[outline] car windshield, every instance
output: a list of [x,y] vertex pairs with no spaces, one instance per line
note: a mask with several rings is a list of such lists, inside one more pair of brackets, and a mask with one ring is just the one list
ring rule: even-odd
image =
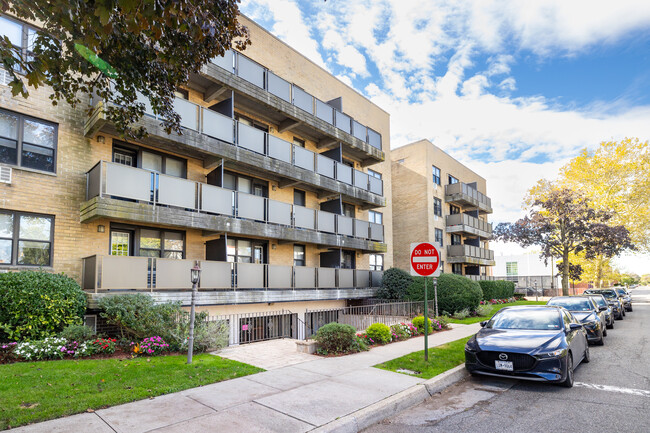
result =
[[570,311],[591,311],[594,309],[592,304],[588,298],[555,298],[548,301],[547,305],[561,306],[565,308]]
[[617,297],[616,291],[615,293],[614,290],[593,290],[591,291],[587,291],[584,293],[601,294],[606,297],[604,298],[612,299],[616,299]]
[[604,297],[598,296],[592,296],[591,299],[593,299],[599,307],[607,306],[606,300],[602,298]]
[[497,313],[489,322],[485,327],[495,329],[510,329],[533,330],[560,330],[562,325],[559,312],[555,309],[516,309],[512,310],[508,309],[504,309]]
[[616,292],[621,296],[623,296],[627,294],[624,289],[615,289]]

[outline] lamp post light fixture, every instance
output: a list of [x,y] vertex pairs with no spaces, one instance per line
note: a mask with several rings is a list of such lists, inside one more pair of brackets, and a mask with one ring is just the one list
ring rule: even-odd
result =
[[195,307],[197,288],[198,284],[200,280],[200,276],[201,270],[197,261],[194,266],[191,270],[191,276],[192,290],[191,299],[190,322],[188,344],[188,350],[187,365],[192,363],[193,350],[194,336],[195,312]]

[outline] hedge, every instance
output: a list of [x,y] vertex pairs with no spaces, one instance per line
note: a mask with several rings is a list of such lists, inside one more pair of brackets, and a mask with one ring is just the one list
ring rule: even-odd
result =
[[480,280],[479,284],[483,292],[483,300],[500,299],[507,299],[513,297],[515,288],[515,283],[511,281],[499,280],[494,281]]
[[[439,313],[445,312],[451,314],[466,309],[470,311],[475,311],[483,297],[483,293],[480,286],[477,282],[463,276],[450,273],[443,273],[438,278],[438,305]],[[424,301],[424,277],[415,277],[413,282],[408,290],[407,299],[411,301]],[[427,281],[428,289],[428,300],[434,300],[434,293],[432,279],[428,277]]]
[[404,300],[409,288],[413,282],[413,278],[408,273],[401,269],[393,267],[385,271],[382,278],[382,284],[377,293],[378,298],[390,300]]

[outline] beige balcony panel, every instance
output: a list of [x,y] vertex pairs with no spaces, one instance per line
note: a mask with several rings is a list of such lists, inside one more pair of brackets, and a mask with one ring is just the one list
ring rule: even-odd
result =
[[192,285],[190,279],[190,271],[196,262],[193,260],[166,259],[158,258],[156,261],[156,290],[167,289],[191,289]]
[[272,223],[285,225],[290,226],[291,224],[291,219],[292,205],[286,203],[273,200],[268,200],[268,222]]
[[318,230],[322,232],[335,233],[335,224],[336,214],[335,214],[318,210],[317,216]]
[[103,256],[101,259],[102,268],[101,269],[101,282],[100,289],[126,289],[147,290],[148,264],[150,258],[142,257],[110,256]]
[[324,156],[317,154],[317,172],[320,174],[330,178],[334,178],[334,160]]
[[338,288],[351,288],[355,287],[354,284],[354,271],[356,270],[350,269],[337,269],[338,277]]
[[202,270],[201,274],[200,283],[201,289],[216,289],[231,288],[231,268],[232,264],[228,262],[208,261],[202,261],[200,265]]
[[230,143],[234,143],[234,119],[208,109],[203,109],[203,128],[202,132],[206,135]]
[[224,53],[224,56],[218,56],[212,59],[211,62],[216,65],[221,67],[229,72],[233,73],[233,59],[234,55],[232,50],[229,50]]
[[264,288],[264,276],[265,264],[240,263],[236,263],[237,275],[237,288],[242,289],[257,289]]
[[238,145],[242,147],[261,154],[265,154],[265,133],[262,131],[253,127],[238,122]]
[[182,178],[160,174],[159,177],[158,203],[165,204],[190,209],[196,209],[196,183]]
[[316,282],[315,278],[316,274],[316,268],[311,267],[299,266],[294,266],[294,279],[295,277],[294,287],[297,289],[312,289],[316,287]]
[[277,289],[290,289],[292,286],[292,266],[267,265],[268,271],[268,288]]
[[302,146],[293,145],[294,157],[294,165],[310,171],[315,171],[315,158],[314,153],[301,147]]
[[119,164],[111,163],[106,163],[106,194],[124,198],[128,198],[137,200],[150,201],[151,197],[151,182],[152,172]]
[[253,219],[253,220],[264,221],[264,214],[265,198],[258,196],[240,192],[238,192],[238,216],[242,218]]
[[198,130],[199,110],[199,106],[188,101],[177,97],[174,101],[174,109],[181,117],[181,126],[190,129],[194,130]]
[[299,228],[315,229],[315,210],[300,206],[294,205],[295,226]]
[[336,178],[340,181],[351,185],[353,183],[352,174],[352,168],[348,166],[338,162],[336,162]]
[[262,66],[243,56],[237,55],[238,69],[238,76],[252,83],[261,88],[264,88],[264,69]]
[[201,200],[202,204],[201,209],[205,211],[225,215],[233,216],[233,207],[232,205],[234,192],[228,189],[205,184],[202,184],[201,193]]
[[268,135],[268,156],[288,163],[292,163],[292,143],[271,135]]
[[279,97],[288,102],[291,102],[291,83],[281,78],[269,71],[267,72],[268,82],[268,91],[273,94]]
[[318,288],[336,288],[336,268],[317,268],[318,274]]

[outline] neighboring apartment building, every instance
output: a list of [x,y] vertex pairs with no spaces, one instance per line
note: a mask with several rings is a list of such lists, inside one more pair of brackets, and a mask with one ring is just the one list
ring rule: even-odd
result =
[[[156,299],[190,302],[190,269],[198,260],[202,269],[198,305],[212,315],[287,310],[303,318],[305,310],[343,307],[348,299],[371,297],[380,283],[382,270],[392,265],[392,239],[389,114],[247,18],[240,21],[249,28],[252,45],[242,54],[231,51],[207,65],[184,88],[179,88],[175,108],[182,115],[183,136],[166,134],[157,119],[148,114],[138,123],[147,127],[150,136],[140,141],[124,141],[103,114],[104,101],[88,100],[95,111],[87,117],[84,105],[74,110],[64,104],[52,106],[47,88],[32,89],[29,99],[11,96],[6,76],[0,75],[0,135],[0,255],[0,270],[41,269],[65,273],[76,279],[89,294],[91,308],[99,297],[115,293],[149,293]],[[0,30],[19,46],[26,43],[30,25],[1,15]]]
[[533,289],[544,290],[550,293],[553,289],[557,289],[561,287],[561,279],[556,267],[556,261],[552,258],[546,263],[539,257],[539,253],[529,253],[514,255],[495,255],[495,261],[494,274],[496,278],[515,282],[516,288],[521,289],[527,289],[532,292]]
[[463,275],[476,279],[491,279],[491,268],[494,264],[494,253],[489,248],[488,242],[492,234],[492,227],[486,216],[492,212],[491,201],[486,195],[486,180],[463,165],[427,140],[421,140],[392,150],[391,157],[393,212],[394,258],[395,266],[408,270],[410,266],[410,244],[416,242],[432,242],[440,248],[442,271]]

